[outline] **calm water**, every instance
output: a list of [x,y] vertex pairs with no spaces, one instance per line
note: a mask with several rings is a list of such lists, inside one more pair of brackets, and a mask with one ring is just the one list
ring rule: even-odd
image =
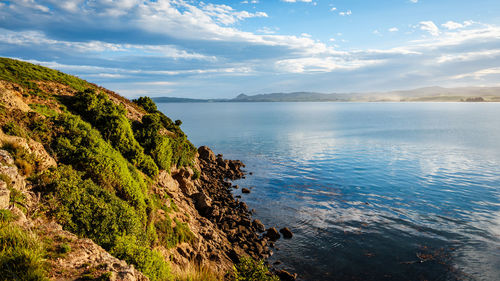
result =
[[196,146],[207,145],[226,157],[244,161],[252,175],[237,182],[241,186],[252,187],[252,193],[242,197],[267,226],[290,227],[295,233],[293,240],[279,240],[272,262],[280,259],[282,267],[299,273],[303,280],[500,280],[500,104],[440,103],[214,103],[180,104],[158,104],[160,109],[173,119],[182,119],[182,127]]

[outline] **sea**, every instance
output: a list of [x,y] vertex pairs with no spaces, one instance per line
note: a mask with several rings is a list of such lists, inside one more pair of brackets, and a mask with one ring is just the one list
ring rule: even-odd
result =
[[267,227],[289,227],[294,234],[293,239],[279,239],[268,262],[276,268],[298,273],[299,280],[500,280],[500,103],[306,103],[159,103],[158,108],[173,120],[180,119],[184,131],[195,146],[207,145],[226,158],[242,160],[246,165],[247,176],[234,184],[251,189],[251,194],[241,194],[241,188],[234,191]]

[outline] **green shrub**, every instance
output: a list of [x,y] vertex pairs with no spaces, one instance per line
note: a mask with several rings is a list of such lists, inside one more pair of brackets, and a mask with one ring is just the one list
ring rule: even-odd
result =
[[151,281],[162,280],[172,280],[169,266],[162,255],[158,252],[142,245],[136,239],[134,236],[124,236],[126,235],[118,237],[115,247],[111,251],[113,255],[128,262],[136,265],[139,270],[149,277]]
[[156,113],[157,111],[157,107],[153,100],[151,98],[144,96],[146,97],[140,97],[137,99],[131,100],[135,103],[142,107],[146,112],[151,113]]
[[135,124],[135,135],[138,141],[140,141],[144,148],[146,153],[152,157],[157,165],[160,169],[169,170],[172,164],[172,155],[173,155],[170,138],[160,133],[163,127],[158,114],[150,114],[148,115],[144,115],[142,119],[142,123]]
[[7,281],[17,280],[22,281],[42,281],[49,280],[46,276],[45,265],[43,257],[44,255],[44,250],[42,245],[39,241],[37,237],[33,234],[16,226],[10,225],[7,227],[0,228],[0,281]]
[[256,261],[249,257],[243,257],[238,261],[240,262],[233,267],[233,280],[236,281],[279,281],[278,277],[273,275],[269,272],[269,268],[265,265],[262,260]]
[[[148,97],[142,97],[133,101],[143,107],[149,114],[144,116],[142,120],[142,125],[137,123],[134,129],[136,138],[142,143],[145,148],[147,153],[151,155],[159,167],[164,169],[166,160],[169,155],[154,155],[155,151],[163,150],[165,146],[169,146],[172,153],[170,162],[170,166],[192,166],[196,152],[196,148],[188,141],[186,136],[180,128],[182,123],[179,119],[174,122],[169,118],[159,111],[153,101]],[[153,137],[153,139],[160,139],[153,144],[147,137]],[[161,129],[165,129],[172,133],[167,135]],[[162,139],[167,139],[167,141]]]
[[46,205],[50,208],[47,212],[68,230],[78,235],[90,238],[103,247],[109,250],[115,243],[115,238],[123,233],[127,233],[131,235],[140,235],[143,228],[142,220],[145,215],[136,210],[111,192],[98,186],[91,180],[82,178],[82,173],[74,170],[69,166],[65,165],[61,165],[57,168],[46,172],[34,179],[38,186],[38,190],[43,192],[44,196],[48,203]]
[[117,105],[110,100],[107,95],[101,92],[97,93],[92,89],[87,89],[83,92],[79,92],[75,97],[75,101],[72,108],[80,114],[86,120],[87,120],[100,131],[104,139],[110,141],[114,148],[118,150],[123,156],[149,176],[154,177],[158,174],[158,168],[150,156],[144,154],[144,149],[136,140],[129,121],[126,116],[126,110],[121,106]]
[[54,139],[51,146],[61,163],[72,165],[75,169],[80,170],[85,172],[85,176],[90,178],[98,185],[114,192],[120,197],[142,212],[144,212],[146,205],[145,200],[147,191],[147,187],[142,176],[138,172],[126,159],[107,142],[103,140],[100,134],[87,123],[83,121],[79,118],[68,114],[60,114],[54,121],[55,130],[59,132]]

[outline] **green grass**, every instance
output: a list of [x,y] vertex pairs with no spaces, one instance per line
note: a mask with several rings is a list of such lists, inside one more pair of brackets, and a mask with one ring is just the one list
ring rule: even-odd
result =
[[16,226],[11,225],[0,228],[0,281],[11,281],[15,280],[24,281],[42,281],[49,280],[46,275],[44,256],[45,251],[37,236]]
[[31,81],[51,81],[61,83],[69,86],[77,90],[83,90],[91,85],[88,82],[71,75],[66,74],[56,70],[41,66],[17,60],[6,58],[0,58],[0,80],[3,80],[19,84],[36,92],[40,91],[36,85]]

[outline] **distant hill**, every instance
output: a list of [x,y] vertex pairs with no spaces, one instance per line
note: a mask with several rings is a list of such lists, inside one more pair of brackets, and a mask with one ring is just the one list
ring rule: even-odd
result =
[[197,99],[165,97],[154,98],[154,101],[159,103],[166,102],[462,102],[500,102],[500,87],[472,87],[454,88],[432,87],[427,87],[410,90],[406,90],[383,92],[353,93],[331,93],[303,92],[281,93],[275,93],[251,95],[241,94],[231,99]]

